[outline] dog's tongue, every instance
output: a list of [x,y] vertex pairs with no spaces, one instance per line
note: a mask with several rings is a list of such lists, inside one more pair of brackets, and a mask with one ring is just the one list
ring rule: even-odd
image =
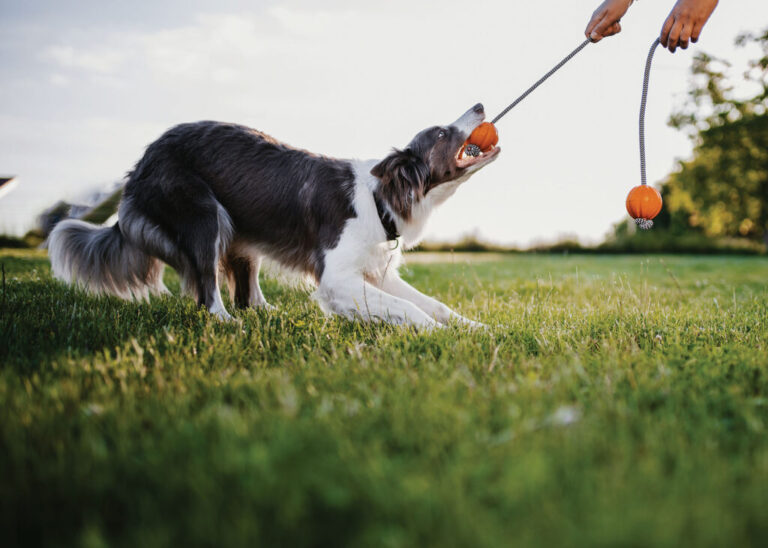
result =
[[473,157],[469,156],[463,156],[458,158],[456,162],[457,167],[462,168],[466,168],[479,162],[483,159],[482,156]]

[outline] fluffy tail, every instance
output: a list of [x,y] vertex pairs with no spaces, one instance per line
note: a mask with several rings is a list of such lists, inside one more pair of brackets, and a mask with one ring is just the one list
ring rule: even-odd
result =
[[151,294],[167,293],[162,281],[163,263],[126,240],[117,223],[111,227],[100,227],[78,220],[67,220],[59,223],[49,236],[48,250],[54,276],[66,282],[82,286],[92,293],[108,293],[125,299],[138,298],[146,299]]

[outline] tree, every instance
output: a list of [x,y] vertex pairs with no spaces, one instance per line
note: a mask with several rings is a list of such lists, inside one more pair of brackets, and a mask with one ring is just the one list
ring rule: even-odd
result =
[[756,48],[759,57],[749,62],[743,73],[743,78],[734,78],[732,64],[706,54],[696,55],[692,68],[693,84],[686,105],[669,119],[671,125],[689,133],[695,144],[693,158],[680,163],[679,170],[669,176],[662,188],[669,214],[666,226],[683,225],[712,237],[741,237],[768,242],[768,28],[760,34],[745,34],[736,39],[737,46]]

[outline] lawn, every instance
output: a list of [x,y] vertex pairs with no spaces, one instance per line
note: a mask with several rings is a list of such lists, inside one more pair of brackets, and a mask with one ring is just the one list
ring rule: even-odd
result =
[[[171,297],[138,304],[88,296],[52,280],[44,252],[0,251],[6,277],[0,300],[0,528],[3,546],[523,546],[766,546],[768,533],[768,260],[762,258],[510,256],[431,256],[407,266],[405,278],[467,315],[491,326],[488,331],[473,332],[455,327],[430,333],[323,317],[307,293],[266,281],[263,289],[277,310],[239,312],[240,323],[220,324],[188,300]],[[178,280],[168,272],[168,285],[177,292]]]

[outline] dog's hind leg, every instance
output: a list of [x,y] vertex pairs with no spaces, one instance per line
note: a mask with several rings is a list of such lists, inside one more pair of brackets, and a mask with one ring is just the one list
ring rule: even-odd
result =
[[211,313],[224,321],[232,320],[232,316],[227,311],[222,299],[219,286],[216,266],[211,266],[202,268],[198,275],[198,303],[205,306]]
[[262,262],[262,255],[250,246],[234,243],[226,262],[226,269],[229,275],[230,283],[233,287],[230,291],[237,307],[242,308],[248,307],[273,309],[274,307],[267,302],[260,287],[259,278],[259,273]]
[[165,267],[164,263],[158,259],[155,259],[154,263],[151,267],[147,282],[148,284],[150,293],[155,296],[170,295],[170,292],[164,283],[163,278]]
[[143,249],[152,257],[145,280],[149,293],[156,296],[171,294],[163,282],[165,263],[169,264],[175,268],[183,275],[189,268],[188,262],[175,244],[173,238],[155,222],[150,219],[136,204],[132,197],[124,196],[119,207],[119,223],[122,230],[130,240]]
[[223,320],[231,320],[221,297],[219,282],[219,265],[220,257],[226,254],[232,234],[232,225],[229,216],[220,204],[215,201],[216,211],[214,215],[204,214],[197,217],[195,221],[179,232],[180,246],[184,251],[189,263],[188,267],[181,273],[185,292],[196,295],[198,304],[207,308],[211,313]]
[[233,299],[236,307],[241,308],[246,308],[249,304],[249,297],[252,273],[252,265],[250,260],[246,257],[237,255],[231,256],[227,259],[227,272],[229,276],[230,286],[230,295]]
[[276,308],[267,302],[260,287],[259,278],[259,273],[262,262],[262,256],[257,254],[251,255],[250,277],[248,299],[248,306],[255,308],[262,308],[273,309]]

